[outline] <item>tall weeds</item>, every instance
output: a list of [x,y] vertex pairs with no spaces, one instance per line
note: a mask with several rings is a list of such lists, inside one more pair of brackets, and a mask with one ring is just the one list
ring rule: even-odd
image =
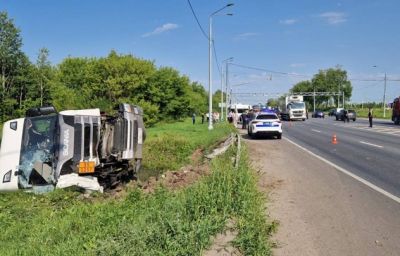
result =
[[211,245],[212,236],[224,230],[228,221],[235,222],[239,233],[233,244],[246,255],[270,255],[268,239],[270,229],[264,217],[262,198],[256,187],[256,179],[249,167],[246,152],[242,152],[241,161],[238,169],[234,171],[232,160],[236,150],[231,149],[211,162],[212,173],[190,187],[174,192],[159,187],[154,194],[145,194],[138,188],[129,190],[123,199],[114,200],[102,195],[95,195],[87,199],[72,191],[58,191],[40,196],[22,193],[0,194],[0,255],[199,255]]

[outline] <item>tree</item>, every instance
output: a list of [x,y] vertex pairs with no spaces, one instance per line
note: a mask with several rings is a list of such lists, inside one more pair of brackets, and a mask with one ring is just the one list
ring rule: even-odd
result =
[[0,68],[1,98],[2,102],[1,113],[1,118],[3,122],[6,117],[6,112],[9,112],[9,108],[14,104],[10,102],[17,102],[17,99],[9,98],[10,91],[15,83],[15,79],[24,60],[24,55],[21,50],[22,44],[22,40],[20,36],[20,30],[14,25],[13,20],[8,18],[7,12],[0,12]]
[[[302,81],[293,86],[290,91],[291,93],[308,92],[326,92],[337,93],[340,89],[340,92],[344,92],[345,100],[349,100],[352,94],[352,89],[351,82],[347,80],[347,72],[338,67],[325,70],[320,70],[317,75],[316,73],[311,81]],[[316,105],[327,104],[330,99],[335,99],[337,96],[318,96],[314,99],[316,100]],[[310,105],[313,105],[313,97],[305,97],[305,101]]]
[[49,81],[51,77],[51,71],[52,73],[50,61],[48,60],[49,50],[46,48],[41,48],[39,51],[38,57],[36,63],[37,72],[38,76],[38,80],[40,95],[40,107],[41,105],[42,107],[45,100],[45,104],[49,98]]
[[267,101],[267,105],[271,107],[279,107],[279,102],[278,98],[269,98]]

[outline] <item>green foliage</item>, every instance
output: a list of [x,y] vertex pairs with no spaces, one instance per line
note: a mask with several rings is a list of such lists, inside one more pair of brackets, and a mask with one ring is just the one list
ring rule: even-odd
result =
[[[116,200],[105,195],[96,195],[88,200],[74,192],[58,190],[46,195],[37,195],[22,193],[9,193],[0,195],[0,255],[201,255],[211,244],[211,236],[223,231],[228,221],[234,221],[239,233],[234,244],[246,255],[267,255],[271,253],[267,239],[272,228],[266,223],[261,194],[257,191],[255,178],[249,167],[245,150],[241,156],[242,161],[237,170],[233,170],[232,159],[237,151],[231,148],[227,153],[211,162],[212,173],[193,185],[177,192],[171,192],[159,187],[154,194],[144,194],[140,189],[128,189],[125,197]],[[187,130],[187,123],[162,125],[150,130],[150,137],[156,137],[176,131]],[[189,140],[194,133],[187,133],[179,140]],[[202,138],[208,131],[199,131]],[[226,129],[217,126],[215,130]]]
[[[375,118],[386,119],[390,119],[391,121],[392,113],[392,109],[386,109],[386,117],[383,116],[383,111],[382,107],[372,107],[372,111],[374,119]],[[367,118],[368,116],[369,109],[368,107],[364,107],[362,108],[353,108],[356,112],[358,117],[362,117]],[[351,109],[350,107],[349,109]]]
[[194,126],[191,120],[187,119],[185,122],[168,124],[164,124],[159,127],[157,125],[154,129],[150,129],[148,133],[148,137],[144,146],[143,158],[147,160],[143,164],[143,169],[152,173],[161,173],[167,170],[174,170],[190,162],[190,156],[195,149],[207,150],[210,146],[230,132],[234,132],[232,126],[225,124],[217,124],[215,129],[209,132],[207,124],[202,124],[198,121]]
[[279,100],[275,98],[270,98],[269,100],[268,98],[267,105],[268,106],[275,107],[279,107]]
[[[347,72],[339,67],[324,70],[320,70],[318,74],[315,74],[311,81],[302,81],[293,86],[290,91],[291,93],[302,92],[331,92],[336,93],[340,90],[341,94],[343,91],[346,102],[350,99],[352,95],[352,89],[351,82],[347,80]],[[316,99],[316,104],[317,106],[327,102],[332,99],[336,99],[337,96],[317,96]],[[313,97],[305,97],[305,101],[307,102],[309,106],[313,106]]]
[[[128,102],[141,106],[144,110],[144,119],[147,126],[151,126],[161,120],[178,120],[187,116],[196,108],[204,108],[206,101],[203,92],[196,87],[196,83],[191,84],[187,77],[179,75],[178,71],[165,67],[157,69],[153,62],[137,58],[131,55],[120,55],[112,51],[106,58],[67,58],[57,68],[51,92],[53,103],[58,109],[98,107],[106,111],[112,111],[117,103]],[[64,100],[69,95],[71,99]]]
[[57,110],[91,108],[98,108],[110,113],[118,103],[130,103],[140,105],[144,110],[144,119],[147,127],[163,120],[179,120],[191,115],[193,112],[200,113],[205,111],[207,107],[207,95],[203,87],[195,82],[191,82],[188,77],[180,75],[178,71],[169,67],[156,67],[153,61],[137,58],[130,54],[124,55],[111,51],[108,56],[99,58],[67,57],[58,65],[53,67],[48,59],[49,51],[45,48],[40,49],[35,65],[33,65],[21,50],[22,42],[19,30],[5,12],[0,12],[0,94],[2,101],[0,108],[0,123],[12,118],[23,116],[28,108],[52,104]]

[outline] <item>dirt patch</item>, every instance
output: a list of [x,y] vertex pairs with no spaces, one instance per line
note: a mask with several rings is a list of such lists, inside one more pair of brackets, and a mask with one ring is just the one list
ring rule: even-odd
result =
[[141,185],[142,188],[145,193],[152,193],[159,186],[172,190],[177,190],[188,186],[193,184],[198,181],[202,177],[208,175],[210,171],[208,164],[201,164],[203,165],[193,166],[191,165],[183,167],[178,171],[169,171],[165,173],[158,177],[151,177],[148,181]]
[[218,234],[212,239],[213,241],[211,248],[204,252],[202,256],[237,256],[242,255],[239,250],[232,246],[232,242],[235,238],[237,236],[237,232],[235,229],[235,221],[231,220],[229,220],[223,233]]
[[198,149],[196,150],[195,150],[191,156],[191,160],[194,165],[196,165],[200,163],[201,163],[202,157],[203,159],[203,154],[204,154],[202,149]]

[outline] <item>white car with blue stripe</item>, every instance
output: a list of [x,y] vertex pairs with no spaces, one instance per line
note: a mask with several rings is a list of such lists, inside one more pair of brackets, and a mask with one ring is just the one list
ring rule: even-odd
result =
[[251,138],[252,137],[256,135],[262,135],[260,134],[275,136],[279,139],[283,138],[282,137],[282,125],[281,121],[275,112],[271,111],[264,111],[266,112],[261,112],[256,115],[255,119],[250,122],[248,126],[248,134]]

